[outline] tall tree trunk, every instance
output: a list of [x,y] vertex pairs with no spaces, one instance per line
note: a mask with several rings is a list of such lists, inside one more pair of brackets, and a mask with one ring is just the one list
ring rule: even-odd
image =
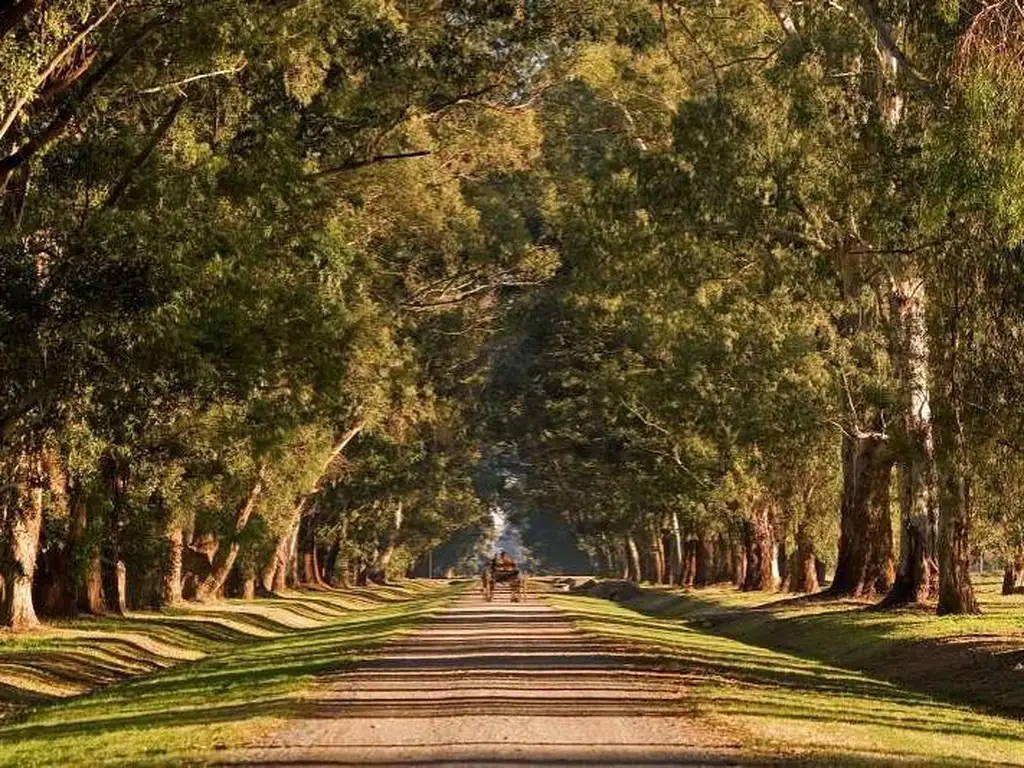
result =
[[743,587],[743,591],[756,591],[773,589],[778,585],[777,576],[776,548],[772,507],[770,503],[763,499],[756,502],[750,510],[746,526],[745,544],[747,567]]
[[47,541],[47,522],[48,516],[45,512],[40,536],[36,570],[33,583],[34,606],[39,616],[69,616],[75,614],[74,599],[74,576],[72,558],[70,527],[73,514],[70,508],[69,479],[63,468],[61,458],[55,451],[44,450],[41,459],[42,472],[49,490],[49,510],[63,509],[68,515],[69,531],[65,536],[53,536],[51,527],[50,540]]
[[340,525],[340,529],[338,535],[338,542],[339,548],[337,572],[337,585],[343,588],[348,588],[351,584],[351,580],[352,571],[350,559],[350,550],[348,544],[348,518],[343,516]]
[[677,512],[673,511],[671,517],[671,539],[672,543],[671,552],[671,565],[670,570],[672,575],[671,580],[671,584],[681,585],[683,574],[683,539],[678,514]]
[[935,599],[938,587],[938,568],[936,558],[938,531],[938,514],[935,495],[935,469],[930,397],[928,382],[928,350],[925,321],[924,285],[920,280],[908,279],[895,285],[891,301],[893,337],[891,356],[900,386],[904,449],[899,462],[899,492],[901,519],[900,559],[895,582],[885,601],[888,606]]
[[[265,593],[279,592],[286,587],[289,574],[295,563],[295,551],[300,522],[305,509],[311,502],[311,498],[322,486],[333,462],[363,429],[363,423],[358,423],[342,435],[332,448],[331,453],[323,464],[316,484],[312,490],[298,501],[289,527],[279,540],[272,556],[261,574],[261,584]],[[297,580],[297,575],[293,579],[294,584]]]
[[949,284],[950,300],[944,312],[935,314],[931,324],[937,335],[937,343],[930,345],[937,384],[934,400],[934,424],[935,460],[938,479],[939,531],[938,551],[939,561],[939,591],[937,611],[940,615],[979,613],[980,609],[974,594],[970,576],[969,522],[970,518],[969,463],[962,419],[964,357],[968,351],[970,326],[967,314],[971,310],[970,281],[954,274]]
[[707,586],[713,582],[713,573],[715,553],[714,548],[714,539],[705,531],[701,531],[696,541],[696,549],[694,583],[698,586]]
[[3,491],[3,536],[0,540],[0,574],[4,583],[2,610],[3,626],[16,630],[28,629],[39,624],[34,608],[32,590],[37,558],[43,511],[43,484],[41,463],[38,455],[26,451],[13,466],[12,476]]
[[74,478],[67,474],[65,495],[67,502],[69,521],[66,555],[70,575],[67,591],[64,597],[65,604],[62,613],[72,615],[79,612],[94,615],[102,615],[105,611],[105,598],[103,593],[100,536],[96,529],[101,527],[103,521],[91,514],[86,491],[81,478]]
[[689,588],[694,586],[697,569],[697,563],[698,543],[695,538],[687,538],[684,543],[682,586]]
[[302,584],[314,586],[325,586],[320,573],[319,561],[316,543],[316,526],[315,511],[303,517],[300,524],[299,541],[299,550],[301,562],[300,579]]
[[275,548],[261,573],[260,582],[265,593],[279,592],[285,588],[285,581],[284,577],[288,548],[291,537],[291,527],[279,536]]
[[1001,593],[1004,595],[1010,595],[1014,594],[1019,590],[1024,587],[1024,544],[1018,544],[1014,551],[1013,556],[1008,559],[1005,567]]
[[388,530],[384,546],[378,553],[368,571],[367,580],[381,584],[387,584],[387,570],[398,543],[400,533],[403,523],[403,503],[399,500],[395,508],[394,515]]
[[327,585],[334,587],[338,587],[338,563],[341,546],[341,541],[340,536],[335,536],[331,544],[326,553],[323,563],[323,579]]
[[651,579],[654,583],[659,584],[664,583],[665,575],[665,555],[662,543],[662,538],[659,530],[655,528],[651,532],[650,536],[651,548],[651,564],[652,566]]
[[263,491],[265,471],[263,466],[261,466],[254,484],[243,502],[236,511],[233,535],[229,544],[225,548],[223,540],[214,555],[210,574],[197,586],[196,599],[200,602],[208,602],[217,598],[223,589],[237,558],[240,548],[238,537],[245,529]]
[[100,467],[110,502],[110,508],[106,523],[103,554],[101,562],[103,583],[103,591],[107,601],[107,609],[121,615],[126,614],[128,606],[126,566],[122,558],[122,529],[126,522],[126,504],[130,473],[127,464],[111,451],[107,451],[101,458]]
[[715,565],[713,575],[713,579],[714,583],[726,582],[731,580],[732,572],[732,549],[730,539],[725,533],[721,531],[717,534],[715,548]]
[[100,539],[104,521],[91,510],[86,491],[80,479],[69,481],[67,493],[70,522],[69,527],[68,556],[72,566],[71,592],[67,598],[74,603],[69,608],[69,613],[79,612],[91,615],[102,615],[106,609],[106,601],[103,589],[102,568]]
[[627,580],[637,583],[641,583],[643,576],[640,554],[635,540],[632,534],[627,534],[626,539],[627,567]]
[[816,592],[819,588],[814,547],[814,543],[810,534],[807,521],[801,521],[796,531],[796,547],[789,573],[789,590],[798,593],[809,593]]
[[887,438],[879,433],[845,433],[842,440],[843,488],[839,550],[835,576],[830,587],[830,594],[837,596],[861,596],[884,595],[893,585],[894,570],[890,508],[890,485],[893,459]]
[[170,525],[167,531],[164,542],[164,560],[161,582],[160,605],[165,606],[172,606],[182,602],[183,564],[184,537],[182,528],[177,525]]
[[734,536],[731,540],[731,581],[737,588],[741,588],[746,581],[747,565],[748,567],[746,549],[741,539]]

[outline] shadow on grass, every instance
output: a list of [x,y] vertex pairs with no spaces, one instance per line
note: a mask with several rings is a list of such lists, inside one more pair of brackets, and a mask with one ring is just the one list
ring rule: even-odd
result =
[[[681,593],[660,588],[641,588],[641,596],[619,603],[637,613],[654,619],[680,620],[688,626],[764,648],[790,653],[870,675],[952,703],[965,704],[990,713],[1024,719],[1024,689],[1020,667],[1024,662],[1024,647],[1020,635],[1024,627],[1020,603],[989,601],[985,606],[987,613],[984,617],[935,617],[927,610],[915,607],[883,612],[864,602],[831,598],[826,592],[808,596],[774,598],[765,594],[765,602],[755,605],[724,605],[712,594],[704,597],[699,590]],[[951,628],[947,636],[940,635],[943,626]]]
[[[256,718],[288,716],[295,702],[289,695],[312,678],[338,671],[351,664],[357,653],[379,645],[399,631],[430,616],[445,598],[434,597],[398,605],[389,603],[375,610],[352,611],[335,622],[310,629],[292,629],[278,638],[262,639],[218,625],[172,617],[121,620],[105,619],[100,623],[117,625],[122,631],[137,631],[135,624],[179,630],[185,624],[205,641],[212,639],[232,650],[162,670],[136,658],[134,664],[148,667],[141,676],[94,692],[47,704],[52,698],[11,686],[0,686],[0,697],[31,709],[10,716],[0,727],[0,765],[54,761],[57,754],[74,763],[84,760],[75,744],[129,745],[137,740],[140,754],[150,747],[146,732],[248,722]],[[32,667],[45,668],[54,675],[100,684],[98,670],[110,663],[88,655],[29,647],[18,654],[31,659]],[[133,643],[118,641],[109,645],[108,652],[127,653]],[[44,643],[65,645],[76,641],[65,638],[46,638]],[[110,674],[124,671],[114,666]]]
[[[583,629],[627,646],[654,647],[670,659],[661,666],[685,675],[698,701],[703,700],[705,710],[727,716],[810,724],[820,731],[839,725],[868,729],[873,733],[891,732],[903,739],[917,733],[925,737],[942,735],[953,739],[972,738],[1007,748],[1023,743],[1024,729],[1015,721],[986,717],[886,682],[818,662],[751,645],[637,611],[628,603],[620,606],[595,598],[557,598],[556,603]],[[914,755],[908,757],[932,760],[946,755]]]

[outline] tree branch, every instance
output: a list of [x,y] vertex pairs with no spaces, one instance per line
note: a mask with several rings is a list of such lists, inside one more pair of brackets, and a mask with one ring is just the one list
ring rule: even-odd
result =
[[130,165],[126,168],[100,208],[100,210],[107,210],[113,207],[128,188],[136,172],[144,165],[171,127],[184,106],[187,99],[186,95],[182,94],[176,99],[171,108],[158,125],[154,133],[143,149]]
[[79,92],[68,97],[65,103],[42,133],[30,139],[17,150],[0,161],[0,192],[4,189],[11,173],[51,143],[63,133],[74,118],[80,106],[91,94],[105,77],[119,65],[123,59],[151,33],[163,19],[158,15],[138,29],[136,34],[108,59],[91,75],[85,79]]
[[930,95],[933,91],[932,83],[914,65],[897,43],[888,24],[882,17],[873,0],[858,0],[858,4],[876,33],[878,41],[909,75],[918,89]]
[[156,93],[165,90],[175,88],[179,88],[184,85],[210,78],[221,76],[225,76],[238,74],[246,68],[247,62],[244,61],[235,67],[195,75],[176,81],[140,90],[136,92],[139,95]]
[[379,155],[364,160],[354,161],[349,161],[343,164],[307,175],[303,178],[310,180],[326,178],[380,163],[408,159],[418,158],[432,155],[432,151],[415,151],[413,152]]
[[100,16],[100,17],[74,37],[51,61],[37,77],[31,91],[27,93],[16,101],[12,109],[0,125],[0,140],[4,137],[17,117],[40,88],[67,57],[83,42],[88,35],[102,24],[120,4],[121,0],[114,0]]

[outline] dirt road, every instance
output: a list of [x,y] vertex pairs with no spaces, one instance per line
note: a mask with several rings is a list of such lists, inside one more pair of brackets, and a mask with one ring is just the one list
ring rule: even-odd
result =
[[634,649],[620,648],[580,633],[557,612],[534,597],[524,603],[484,602],[476,595],[466,597],[417,632],[385,647],[372,659],[314,689],[301,716],[245,756],[245,762],[264,765],[430,764],[515,765],[546,763],[593,765],[631,765],[735,763],[739,753],[735,745],[692,715],[682,676],[659,669],[659,658]]

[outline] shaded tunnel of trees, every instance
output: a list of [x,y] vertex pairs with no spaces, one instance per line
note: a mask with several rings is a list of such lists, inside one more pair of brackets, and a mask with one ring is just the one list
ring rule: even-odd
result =
[[[342,586],[423,571],[427,556],[471,570],[491,531],[490,504],[509,504],[541,563],[563,554],[604,574],[688,585],[730,580],[744,590],[817,591],[827,575],[833,596],[873,596],[887,606],[923,601],[943,614],[977,611],[969,573],[980,556],[1005,565],[1004,592],[1024,588],[1024,184],[1024,13],[1016,2],[950,3],[622,0],[319,2],[312,0],[14,0],[0,4],[0,586],[3,625],[23,629],[46,617],[273,593],[295,584]],[[515,466],[515,482],[480,479],[498,466]]]

